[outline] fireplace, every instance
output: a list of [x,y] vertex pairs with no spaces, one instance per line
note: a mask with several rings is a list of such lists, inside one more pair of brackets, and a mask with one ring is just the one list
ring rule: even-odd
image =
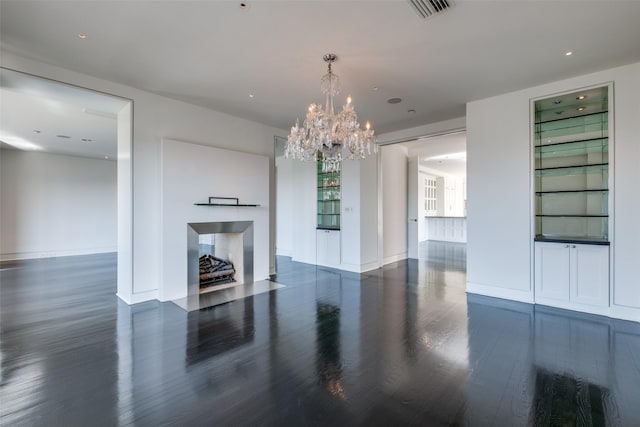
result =
[[233,221],[225,222],[189,223],[187,228],[188,252],[188,296],[193,296],[205,292],[226,287],[230,284],[249,284],[253,282],[253,221]]

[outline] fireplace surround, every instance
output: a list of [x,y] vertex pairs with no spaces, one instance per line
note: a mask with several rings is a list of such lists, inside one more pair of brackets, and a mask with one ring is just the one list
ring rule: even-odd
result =
[[235,279],[237,284],[253,284],[253,258],[254,246],[253,221],[224,221],[220,222],[188,223],[187,228],[188,297],[198,296],[200,292],[199,261],[200,235],[215,234],[218,241],[224,241],[225,253],[224,257],[234,263],[236,270],[236,275]]

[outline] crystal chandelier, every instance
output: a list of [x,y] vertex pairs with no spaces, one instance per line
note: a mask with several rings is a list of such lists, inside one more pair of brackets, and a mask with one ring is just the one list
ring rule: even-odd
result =
[[302,128],[297,119],[288,137],[284,157],[306,161],[317,161],[320,152],[323,172],[332,172],[339,171],[343,152],[351,159],[362,159],[371,154],[371,144],[376,149],[374,142],[374,132],[367,121],[364,130],[360,128],[350,95],[340,113],[334,114],[334,96],[338,94],[340,90],[338,76],[332,72],[332,63],[337,60],[337,55],[329,53],[323,56],[324,61],[328,63],[328,73],[321,78],[321,89],[326,98],[325,108],[317,104],[310,104]]

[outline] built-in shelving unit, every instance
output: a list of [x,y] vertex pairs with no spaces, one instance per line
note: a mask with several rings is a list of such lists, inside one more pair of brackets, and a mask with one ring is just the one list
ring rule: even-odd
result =
[[609,184],[608,87],[606,86],[535,101],[535,111],[534,151],[535,157],[535,228],[536,240],[547,241],[568,241],[602,243],[608,241],[609,215]]
[[610,262],[609,239],[610,174],[609,155],[609,85],[534,101],[535,119],[534,123],[535,203],[534,282],[536,303],[597,314],[608,314]]
[[322,161],[320,158],[317,163],[317,228],[328,230],[340,230],[341,194],[341,175],[340,171],[332,172],[324,172],[322,168]]

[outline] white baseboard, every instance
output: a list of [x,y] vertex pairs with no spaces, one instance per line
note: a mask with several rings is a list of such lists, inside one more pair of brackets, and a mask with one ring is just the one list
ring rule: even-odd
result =
[[0,261],[9,261],[22,260],[46,258],[73,256],[89,255],[105,253],[113,253],[117,252],[117,246],[111,247],[103,247],[83,249],[63,250],[42,251],[7,253],[0,254]]
[[611,317],[610,308],[608,307],[602,307],[590,306],[582,304],[578,306],[578,305],[565,302],[548,298],[536,298],[535,305],[541,305],[563,309],[583,313],[598,315],[602,316]]
[[148,301],[153,300],[158,300],[158,290],[152,290],[138,293],[131,294],[127,296],[119,293],[116,294],[119,298],[127,304],[130,305]]
[[470,293],[499,298],[517,301],[531,304],[534,303],[533,291],[524,291],[504,288],[493,286],[483,285],[475,283],[467,282],[467,293]]
[[383,265],[387,265],[387,264],[407,259],[408,258],[408,254],[409,253],[406,252],[402,253],[386,257],[384,257],[383,261]]
[[492,286],[483,285],[467,282],[467,293],[480,295],[533,304],[537,306],[546,306],[574,311],[584,313],[604,316],[612,318],[636,322],[640,322],[640,309],[613,305],[610,307],[600,307],[583,305],[577,306],[557,300],[540,298],[534,301],[534,297],[533,292],[508,289]]
[[370,271],[375,270],[381,267],[378,261],[373,261],[367,263],[361,264],[361,268],[360,272],[362,273]]
[[610,317],[629,321],[640,322],[640,308],[635,308],[627,307],[616,305],[612,305],[610,308]]
[[289,250],[277,248],[276,250],[276,254],[277,256],[281,256],[292,257],[293,253],[293,251],[291,250]]
[[378,261],[364,264],[358,264],[342,263],[338,266],[332,267],[340,270],[352,272],[357,273],[362,273],[373,270],[379,268]]

